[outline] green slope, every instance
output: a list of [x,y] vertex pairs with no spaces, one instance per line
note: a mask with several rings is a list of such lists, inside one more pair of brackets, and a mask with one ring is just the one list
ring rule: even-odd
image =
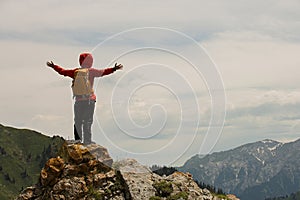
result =
[[43,167],[45,163],[50,157],[55,156],[64,141],[63,138],[57,136],[51,137],[46,136],[32,130],[11,128],[0,125],[0,199],[2,200],[11,199],[17,195],[23,188],[36,184],[38,179],[41,168]]

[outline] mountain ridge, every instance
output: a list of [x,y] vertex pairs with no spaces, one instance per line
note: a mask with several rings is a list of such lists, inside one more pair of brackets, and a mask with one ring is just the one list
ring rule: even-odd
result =
[[62,142],[62,138],[58,136],[49,137],[42,134],[36,131],[31,130],[27,129],[19,129],[5,126],[0,124],[0,199],[11,199],[19,192],[24,188],[36,182],[39,176],[39,172],[42,167],[45,163],[50,157],[55,156]]
[[300,139],[287,143],[283,143],[268,139],[264,140],[242,145],[233,149],[225,151],[212,153],[202,158],[200,158],[197,154],[185,162],[184,166],[177,168],[182,171],[189,172],[194,176],[196,180],[206,180],[208,184],[211,184],[221,188],[226,192],[236,194],[242,199],[250,199],[249,196],[256,199],[264,199],[265,197],[285,195],[299,190],[297,180],[300,180],[300,162],[298,161],[300,158],[299,152],[297,152],[300,148]]
[[[107,151],[100,150],[104,148],[96,144],[91,144],[87,151],[86,146],[68,141],[58,136],[49,137],[35,131],[27,129],[19,129],[0,125],[0,200],[16,199],[75,199],[131,199],[135,200],[146,199],[156,200],[161,199],[175,200],[176,199],[185,199],[192,200],[196,199],[217,200],[238,200],[234,195],[213,194],[207,189],[199,187],[190,174],[186,173],[176,172],[166,177],[157,175],[145,166],[141,166],[136,160],[128,160],[124,162],[115,162],[114,165],[121,170],[114,170],[109,167],[112,163],[112,159],[107,155]],[[104,156],[105,159],[98,159]]]
[[[300,179],[300,156],[298,151],[300,148],[300,139],[288,143],[284,143],[269,139],[246,144],[240,146],[226,151],[218,152],[203,156],[198,154],[186,161],[185,165],[178,168],[181,171],[191,173],[196,180],[221,188],[224,192],[236,194],[244,200],[251,199],[261,199],[287,195],[299,191]],[[7,127],[0,124],[0,199],[10,199],[18,193],[22,188],[15,185],[19,185],[26,187],[33,184],[39,177],[40,170],[48,160],[49,158],[57,156],[60,148],[58,147],[65,141],[62,137],[56,136],[50,137],[29,129],[18,129],[11,127]]]

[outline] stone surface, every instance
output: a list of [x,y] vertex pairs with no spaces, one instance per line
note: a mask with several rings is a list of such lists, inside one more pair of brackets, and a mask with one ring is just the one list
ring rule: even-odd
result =
[[65,143],[58,157],[49,159],[41,171],[40,178],[40,182],[35,186],[25,189],[18,197],[19,200],[34,199],[38,200],[43,199],[67,199],[65,200],[74,199],[125,199],[126,191],[120,181],[121,177],[111,168],[112,160],[108,153],[107,149],[99,145],[93,144],[87,146],[80,144],[71,144]]
[[[122,161],[117,162],[116,165],[120,171],[126,183],[127,184],[133,200],[149,199],[149,198],[157,195],[157,192],[153,185],[155,183],[164,182],[171,183],[173,191],[170,196],[175,195],[181,192],[186,192],[188,195],[188,200],[220,200],[220,198],[216,197],[211,194],[209,190],[205,189],[200,189],[189,173],[176,172],[166,177],[166,176],[162,177],[158,175],[151,172],[149,168],[140,164],[134,159],[127,159]],[[164,196],[162,199],[166,199]]]
[[87,145],[86,147],[90,153],[91,154],[98,160],[102,163],[105,164],[110,167],[112,166],[113,160],[110,156],[106,148],[98,145],[96,144],[89,144],[91,145]]
[[71,144],[65,143],[62,148],[61,156],[69,163],[74,163],[78,164],[83,162],[84,163],[91,160],[97,160],[106,165],[110,168],[113,162],[113,161],[109,154],[107,149],[106,148],[96,144],[83,145],[79,143],[80,144]]
[[153,185],[154,181],[159,179],[159,176],[151,172],[152,171],[148,168],[139,164],[136,160],[132,159],[127,159],[117,163],[118,168],[120,171],[125,181],[128,186],[133,200],[147,199],[148,198],[152,196],[155,196],[155,190],[152,185]]
[[187,192],[189,194],[188,198],[189,200],[196,199],[213,199],[213,197],[211,193],[207,190],[209,192],[206,192],[206,189],[203,190],[199,188],[190,175],[180,172],[176,172],[170,175],[171,176],[166,177],[166,180],[171,181],[173,181],[174,184],[173,185],[174,193],[178,192],[183,191]]
[[[173,199],[179,199],[183,192],[187,200],[220,200],[213,196],[208,190],[199,188],[192,178],[191,174],[187,173],[176,172],[169,176],[162,177],[154,173],[147,167],[140,164],[135,159],[128,159],[114,163],[115,169],[111,168],[112,160],[105,148],[95,144],[85,146],[81,144],[69,144],[65,143],[59,157],[49,159],[41,172],[40,181],[37,185],[27,188],[18,196],[17,200],[43,200],[47,199],[56,200],[103,200],[107,199],[118,200],[147,200],[160,194],[157,184],[164,183],[169,187],[170,191],[168,194]],[[167,196],[160,198],[166,200]]]
[[234,200],[240,200],[240,199],[236,197],[236,196],[232,194],[227,194],[229,195],[226,195],[229,199]]
[[54,185],[60,175],[61,174],[64,167],[64,160],[59,157],[55,158],[52,158],[47,161],[44,168],[42,170],[40,176],[40,180],[42,185]]

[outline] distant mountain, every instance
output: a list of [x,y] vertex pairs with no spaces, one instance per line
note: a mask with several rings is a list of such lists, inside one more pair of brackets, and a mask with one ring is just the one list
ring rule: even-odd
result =
[[214,153],[203,157],[197,155],[188,160],[182,167],[178,168],[181,171],[190,172],[196,180],[205,182],[215,186],[221,188],[226,192],[235,194],[243,200],[257,200],[279,196],[284,196],[296,192],[300,189],[300,140],[289,143],[282,143],[268,139],[261,141],[244,145],[228,151]]
[[64,141],[62,138],[57,136],[51,137],[46,136],[32,130],[11,128],[0,125],[0,199],[3,200],[13,199],[22,189],[37,182],[41,170],[47,160],[51,157],[55,156]]

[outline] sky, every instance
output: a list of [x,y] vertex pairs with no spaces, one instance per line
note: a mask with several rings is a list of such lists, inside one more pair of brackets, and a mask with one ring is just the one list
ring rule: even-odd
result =
[[194,0],[182,1],[146,1],[142,0],[122,1],[60,1],[56,0],[34,1],[16,1],[0,0],[1,85],[0,108],[0,123],[7,126],[32,129],[50,136],[59,135],[67,139],[73,139],[73,103],[70,78],[60,76],[44,64],[49,60],[65,68],[78,68],[78,57],[81,52],[92,52],[95,60],[94,67],[99,68],[111,67],[116,62],[124,64],[124,69],[96,80],[95,87],[97,98],[93,129],[93,138],[95,142],[106,147],[115,160],[131,157],[144,164],[181,165],[189,158],[196,154],[204,154],[232,149],[240,145],[265,139],[287,142],[300,138],[300,55],[300,2],[296,0],[239,1],[235,0],[221,1],[198,1]]

